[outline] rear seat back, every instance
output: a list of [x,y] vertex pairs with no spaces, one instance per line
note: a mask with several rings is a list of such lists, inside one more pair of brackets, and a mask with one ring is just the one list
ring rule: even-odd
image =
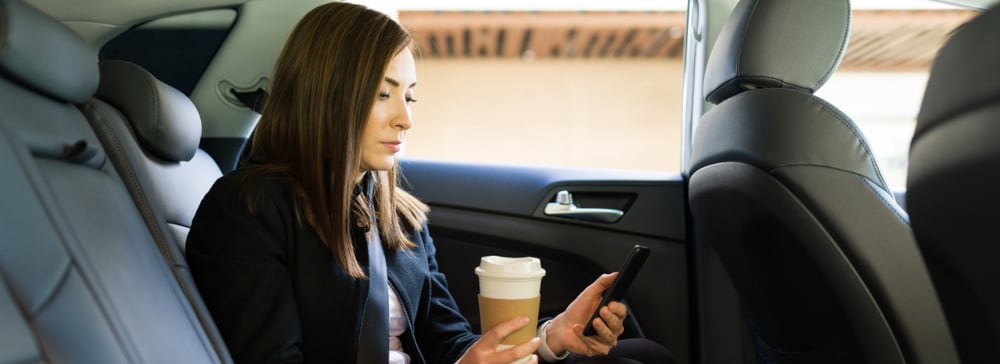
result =
[[105,60],[100,63],[100,83],[96,99],[90,103],[97,115],[91,117],[95,130],[108,150],[111,159],[142,210],[146,208],[158,211],[143,211],[145,217],[153,218],[158,222],[165,222],[182,250],[192,221],[201,200],[222,173],[212,157],[198,147],[201,136],[201,119],[193,102],[181,92],[155,78],[152,74],[139,66],[129,62],[116,60]]
[[[140,361],[123,341],[130,339],[126,325],[115,317],[117,304],[109,291],[109,285],[95,269],[102,259],[90,259],[82,250],[76,232],[63,216],[71,213],[49,202],[58,197],[48,193],[46,178],[55,172],[52,167],[66,163],[55,156],[46,156],[36,147],[28,148],[22,137],[8,133],[9,121],[21,115],[11,115],[8,105],[4,105],[0,123],[0,168],[3,172],[0,193],[0,267],[10,296],[1,299],[11,299],[19,311],[4,310],[2,318],[5,342],[13,335],[19,343],[17,352],[2,351],[2,362],[62,362],[76,360],[83,362],[123,363]],[[0,79],[0,100],[12,100],[10,82]],[[39,113],[36,109],[35,115],[65,118],[60,112]],[[87,177],[108,178],[101,174]],[[83,253],[80,260],[75,253]],[[130,201],[119,201],[127,206]],[[81,170],[93,166],[80,166]]]
[[78,105],[90,100],[98,87],[97,53],[68,28],[19,0],[0,0],[0,187],[0,320],[5,344],[10,339],[24,343],[16,352],[0,351],[1,361],[85,362],[90,363],[209,363],[232,362],[227,353],[210,339],[213,326],[206,330],[193,308],[200,305],[200,298],[187,296],[158,248],[150,231]]

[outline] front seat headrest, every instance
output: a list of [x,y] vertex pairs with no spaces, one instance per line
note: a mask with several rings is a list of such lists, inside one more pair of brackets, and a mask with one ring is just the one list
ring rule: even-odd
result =
[[954,119],[961,114],[979,110],[987,103],[996,104],[1000,98],[1000,83],[993,77],[1000,62],[1000,47],[984,47],[984,38],[1000,34],[1000,10],[994,9],[986,12],[958,28],[951,39],[940,49],[933,63],[918,117],[913,139],[918,140],[928,131],[944,121]]
[[80,104],[87,102],[93,95],[99,82],[98,59],[97,53],[76,33],[54,19],[20,0],[0,0],[0,72],[4,73],[28,87],[55,99]]
[[720,33],[707,63],[704,82],[705,100],[717,104],[739,93],[750,89],[787,87],[813,92],[821,86],[837,68],[846,48],[850,31],[850,8],[848,0],[743,0],[738,3]]

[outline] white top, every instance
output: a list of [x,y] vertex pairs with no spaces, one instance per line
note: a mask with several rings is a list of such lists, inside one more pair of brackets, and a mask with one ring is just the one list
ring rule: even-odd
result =
[[402,344],[398,337],[404,333],[408,329],[408,324],[400,303],[398,297],[390,285],[388,289],[389,297],[389,364],[410,364],[410,358],[403,350]]

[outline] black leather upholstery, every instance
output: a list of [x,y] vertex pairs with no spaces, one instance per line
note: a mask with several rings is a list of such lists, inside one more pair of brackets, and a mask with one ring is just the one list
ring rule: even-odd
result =
[[[788,87],[813,92],[818,88],[832,75],[843,56],[850,29],[850,9],[847,1],[770,0],[766,1],[743,1],[737,4],[730,18],[721,31],[706,67],[704,86],[707,102],[718,103],[746,89]],[[808,36],[797,30],[807,30]]]
[[174,240],[182,249],[194,215],[203,197],[222,173],[215,161],[204,151],[198,148],[201,132],[201,120],[194,103],[182,93],[157,79],[147,71],[132,63],[112,60],[100,62],[101,80],[97,93],[97,99],[90,104],[87,111],[101,139],[108,145],[113,145],[111,158],[137,201],[147,201],[148,205],[139,208],[159,209],[158,213],[151,211],[143,213],[157,223],[166,221],[175,238]]
[[[77,104],[91,98],[97,87],[96,54],[74,32],[18,0],[0,0],[0,29],[5,29],[0,42],[2,53],[18,57],[0,57],[0,187],[0,290],[0,330],[25,346],[18,348],[17,355],[31,361],[102,363],[209,363],[230,362],[228,354],[213,344],[194,309],[200,298],[186,296],[153,238],[89,124]],[[4,309],[12,301],[17,310]],[[35,63],[25,67],[25,58]]]
[[996,227],[1000,218],[1000,140],[1000,44],[996,39],[1000,31],[1000,7],[985,12],[961,27],[941,49],[933,64],[911,145],[907,187],[907,199],[914,231],[935,283],[963,363],[997,362],[1000,357],[1000,290],[996,289],[1000,274],[1000,236]]
[[698,147],[692,153],[692,172],[704,166],[725,161],[739,161],[770,170],[788,166],[820,166],[851,172],[884,190],[889,189],[860,131],[849,118],[833,106],[809,93],[787,88],[768,88],[740,94],[727,100],[704,115],[692,142]]
[[833,73],[846,45],[850,16],[847,0],[742,0],[736,7],[712,51],[706,75],[706,99],[719,103],[701,117],[693,138],[689,185],[689,202],[693,219],[693,243],[713,248],[734,285],[755,337],[759,361],[783,363],[957,363],[957,358],[939,302],[903,211],[896,203],[885,182],[864,137],[849,118],[832,105],[811,94]]

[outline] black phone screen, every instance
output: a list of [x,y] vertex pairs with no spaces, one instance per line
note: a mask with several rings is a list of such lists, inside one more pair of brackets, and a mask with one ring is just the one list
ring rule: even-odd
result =
[[600,309],[612,301],[620,301],[624,296],[632,282],[637,275],[648,256],[650,252],[649,248],[641,245],[635,245],[623,264],[619,270],[619,274],[608,289],[604,293],[600,303],[588,322],[583,334],[586,336],[591,336],[596,334],[593,324],[593,320],[599,316]]

